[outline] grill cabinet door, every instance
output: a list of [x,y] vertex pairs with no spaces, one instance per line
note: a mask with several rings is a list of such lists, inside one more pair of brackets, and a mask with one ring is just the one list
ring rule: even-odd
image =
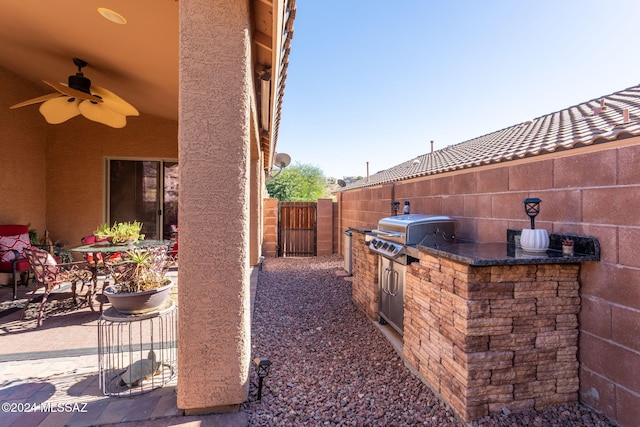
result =
[[387,322],[397,331],[401,334],[403,333],[403,327],[404,309],[403,305],[404,295],[404,278],[406,271],[406,266],[379,255],[379,315],[381,319],[381,323]]

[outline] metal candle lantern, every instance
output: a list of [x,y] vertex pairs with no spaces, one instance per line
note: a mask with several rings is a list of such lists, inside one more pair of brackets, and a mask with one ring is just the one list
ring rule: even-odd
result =
[[530,217],[531,225],[530,229],[535,229],[534,218],[539,214],[540,210],[539,204],[540,206],[541,199],[537,198],[525,198],[524,201],[524,206],[526,214]]
[[269,374],[270,368],[272,364],[270,360],[265,358],[257,357],[254,361],[256,372],[258,376],[259,381],[258,388],[258,394],[257,399],[261,401],[263,381]]
[[536,230],[535,227],[534,218],[539,214],[540,210],[539,205],[541,201],[539,198],[527,198],[524,200],[525,210],[526,214],[530,217],[531,225],[531,229],[523,229],[521,235],[520,243],[523,249],[523,250],[531,252],[546,252],[549,244],[549,239],[547,231],[544,229]]

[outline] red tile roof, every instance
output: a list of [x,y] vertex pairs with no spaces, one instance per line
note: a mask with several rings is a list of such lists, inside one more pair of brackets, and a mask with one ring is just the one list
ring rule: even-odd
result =
[[[370,176],[368,180],[363,179],[348,185],[340,190],[346,190],[413,178],[534,156],[627,138],[640,135],[640,85],[639,85],[553,113],[426,154]],[[625,121],[625,111],[629,113]]]

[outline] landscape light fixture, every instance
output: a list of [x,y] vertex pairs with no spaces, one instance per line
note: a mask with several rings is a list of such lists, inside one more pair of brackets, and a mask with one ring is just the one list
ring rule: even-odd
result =
[[258,389],[258,394],[257,399],[261,401],[262,393],[263,381],[269,374],[270,369],[272,362],[268,359],[260,357],[256,357],[253,362],[254,362],[257,375],[259,380]]
[[399,205],[400,207],[400,202],[396,201],[392,201],[394,202],[391,202],[392,208],[393,216],[397,216],[398,215]]
[[537,198],[525,198],[524,201],[524,206],[526,214],[530,217],[531,225],[530,229],[535,229],[534,218],[539,214],[540,210],[539,204],[540,206],[541,199]]

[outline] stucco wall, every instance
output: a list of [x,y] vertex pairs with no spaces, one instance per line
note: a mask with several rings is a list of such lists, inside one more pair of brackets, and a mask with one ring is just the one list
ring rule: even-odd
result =
[[46,170],[45,145],[47,134],[47,127],[36,107],[26,107],[9,111],[9,106],[33,97],[42,95],[42,89],[0,66],[0,148],[0,211],[0,224],[28,224],[42,234],[46,226],[46,205],[45,174]]
[[640,238],[640,168],[640,137],[511,162],[496,166],[474,168],[470,170],[343,192],[338,198],[340,203],[338,220],[343,230],[349,227],[375,228],[379,219],[391,214],[391,195],[395,194],[395,201],[410,200],[412,212],[450,215],[459,221],[458,237],[481,242],[505,242],[507,228],[527,228],[529,224],[522,202],[525,197],[538,197],[542,199],[541,212],[536,221],[536,228],[546,228],[549,232],[591,235],[600,241],[602,258],[600,262],[584,264],[580,274],[582,306],[580,317],[580,397],[583,402],[603,412],[625,426],[635,425],[640,418],[640,303],[640,251],[636,243]]
[[99,224],[105,220],[105,157],[135,159],[178,159],[177,122],[143,114],[141,116],[128,118],[126,128],[115,129],[78,117],[59,125],[53,125],[46,145],[47,161],[47,171],[46,180],[48,200],[47,209],[47,225],[54,239],[62,239],[70,244],[79,244],[81,237],[92,233]]

